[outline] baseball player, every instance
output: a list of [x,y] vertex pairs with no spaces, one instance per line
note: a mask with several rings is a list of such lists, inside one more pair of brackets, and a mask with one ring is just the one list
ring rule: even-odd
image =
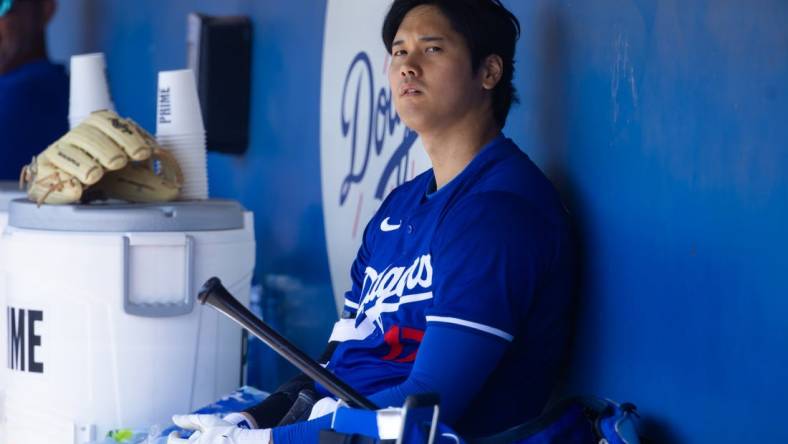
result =
[[[567,348],[571,289],[573,285],[573,253],[566,213],[554,188],[532,161],[501,131],[516,95],[512,84],[514,47],[520,31],[517,19],[496,0],[395,0],[383,24],[382,37],[392,59],[388,76],[397,111],[402,120],[421,137],[433,168],[397,188],[386,198],[364,231],[363,242],[351,270],[352,287],[345,295],[344,309],[329,341],[327,368],[379,406],[401,406],[409,394],[432,392],[440,394],[442,420],[467,437],[485,436],[511,427],[538,415],[547,401]],[[197,431],[187,440],[172,436],[168,443],[262,443],[317,442],[319,430],[330,428],[334,402],[323,388],[302,377],[289,382],[257,408],[223,419],[195,415],[174,417],[176,424]],[[238,422],[255,430],[237,427]]]
[[68,78],[63,67],[47,60],[45,30],[56,9],[56,2],[52,0],[0,0],[0,135],[0,155],[4,159],[0,166],[0,180],[16,180],[19,176],[19,168],[38,152],[68,130]]

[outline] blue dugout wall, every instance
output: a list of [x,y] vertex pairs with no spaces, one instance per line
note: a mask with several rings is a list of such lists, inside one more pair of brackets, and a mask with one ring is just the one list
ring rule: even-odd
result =
[[[644,430],[660,443],[785,442],[788,438],[783,406],[788,398],[788,258],[788,26],[788,3],[783,0],[606,0],[584,1],[507,0],[523,24],[515,77],[522,103],[511,113],[506,130],[556,183],[572,211],[582,243],[583,273],[580,312],[571,369],[564,389],[565,393],[592,393],[635,402],[642,410]],[[209,160],[211,195],[237,199],[255,212],[258,247],[256,280],[263,285],[267,312],[281,330],[315,354],[321,349],[335,315],[326,255],[319,177],[320,74],[325,2],[316,0],[258,1],[229,0],[179,1],[63,0],[49,36],[52,58],[63,62],[74,52],[105,51],[117,109],[154,128],[156,71],[184,67],[186,13],[194,10],[210,14],[247,14],[254,22],[251,146],[243,158],[212,154]],[[286,365],[272,360],[259,378],[269,388],[289,372]]]

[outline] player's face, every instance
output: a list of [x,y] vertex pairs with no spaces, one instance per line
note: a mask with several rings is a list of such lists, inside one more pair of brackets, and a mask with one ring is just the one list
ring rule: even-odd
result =
[[484,92],[480,75],[472,73],[470,52],[462,36],[453,30],[448,20],[436,6],[422,5],[411,10],[404,18],[393,40],[389,79],[395,106],[399,115],[407,126],[419,133],[449,128],[459,123],[471,113],[484,105]]

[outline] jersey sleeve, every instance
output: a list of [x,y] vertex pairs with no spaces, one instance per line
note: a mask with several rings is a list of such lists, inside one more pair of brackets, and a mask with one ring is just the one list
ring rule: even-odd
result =
[[354,260],[350,270],[351,282],[351,288],[345,292],[342,314],[342,318],[354,318],[359,307],[361,294],[363,287],[365,273],[374,240],[369,228],[376,218],[374,216],[364,231],[361,245]]
[[486,333],[509,343],[513,340],[521,314],[526,312],[532,301],[541,276],[552,260],[549,250],[551,231],[549,224],[524,200],[512,194],[503,192],[483,192],[466,197],[447,212],[433,238],[432,255],[434,274],[434,305],[425,312],[428,325],[437,323]]
[[365,282],[366,271],[376,240],[376,228],[381,221],[379,215],[386,210],[392,200],[399,190],[395,189],[383,201],[375,214],[366,225],[363,233],[361,245],[350,269],[351,281],[351,288],[344,295],[343,309],[340,318],[333,328],[329,343],[338,343],[353,339],[364,339],[369,333],[365,331],[360,331],[356,328],[355,320],[360,304]]
[[344,295],[344,301],[340,319],[335,323],[328,341],[328,347],[324,352],[321,358],[321,362],[328,362],[338,344],[348,340],[359,339],[363,339],[364,335],[356,327],[356,315],[360,305],[360,300],[364,282],[365,271],[371,249],[371,245],[372,240],[369,235],[368,225],[364,232],[362,243],[359,249],[350,271],[351,277],[351,288]]
[[342,318],[354,318],[359,307],[361,290],[363,285],[364,275],[364,271],[366,267],[369,252],[369,248],[366,241],[363,241],[361,246],[353,263],[350,270],[351,278],[351,288],[345,292],[344,299],[344,303],[342,313]]
[[[440,397],[441,421],[454,425],[477,394],[506,351],[507,345],[493,336],[470,329],[456,329],[447,324],[436,323],[427,327],[412,370],[406,381],[398,385],[384,389],[370,396],[370,400],[380,407],[401,407],[408,396],[421,393],[436,393]],[[455,371],[461,367],[462,371]]]
[[350,271],[351,277],[351,288],[345,292],[343,311],[342,318],[354,318],[359,308],[364,282],[366,270],[371,255],[374,250],[374,246],[376,239],[376,231],[374,228],[380,224],[380,216],[389,206],[391,202],[400,191],[399,188],[394,190],[385,198],[376,212],[367,224],[363,232],[362,241]]

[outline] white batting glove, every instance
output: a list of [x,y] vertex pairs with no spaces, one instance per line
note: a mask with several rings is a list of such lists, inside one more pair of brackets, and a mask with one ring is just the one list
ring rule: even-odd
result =
[[344,403],[333,398],[329,397],[324,397],[315,403],[310,412],[308,419],[309,420],[315,419],[326,415],[334,413],[340,405],[345,405]]
[[167,444],[271,444],[271,429],[263,429],[253,430],[243,429],[230,422],[212,415],[190,414],[192,415],[173,415],[173,422],[182,429],[195,431],[187,440],[179,437],[177,432],[172,432],[168,437]]

